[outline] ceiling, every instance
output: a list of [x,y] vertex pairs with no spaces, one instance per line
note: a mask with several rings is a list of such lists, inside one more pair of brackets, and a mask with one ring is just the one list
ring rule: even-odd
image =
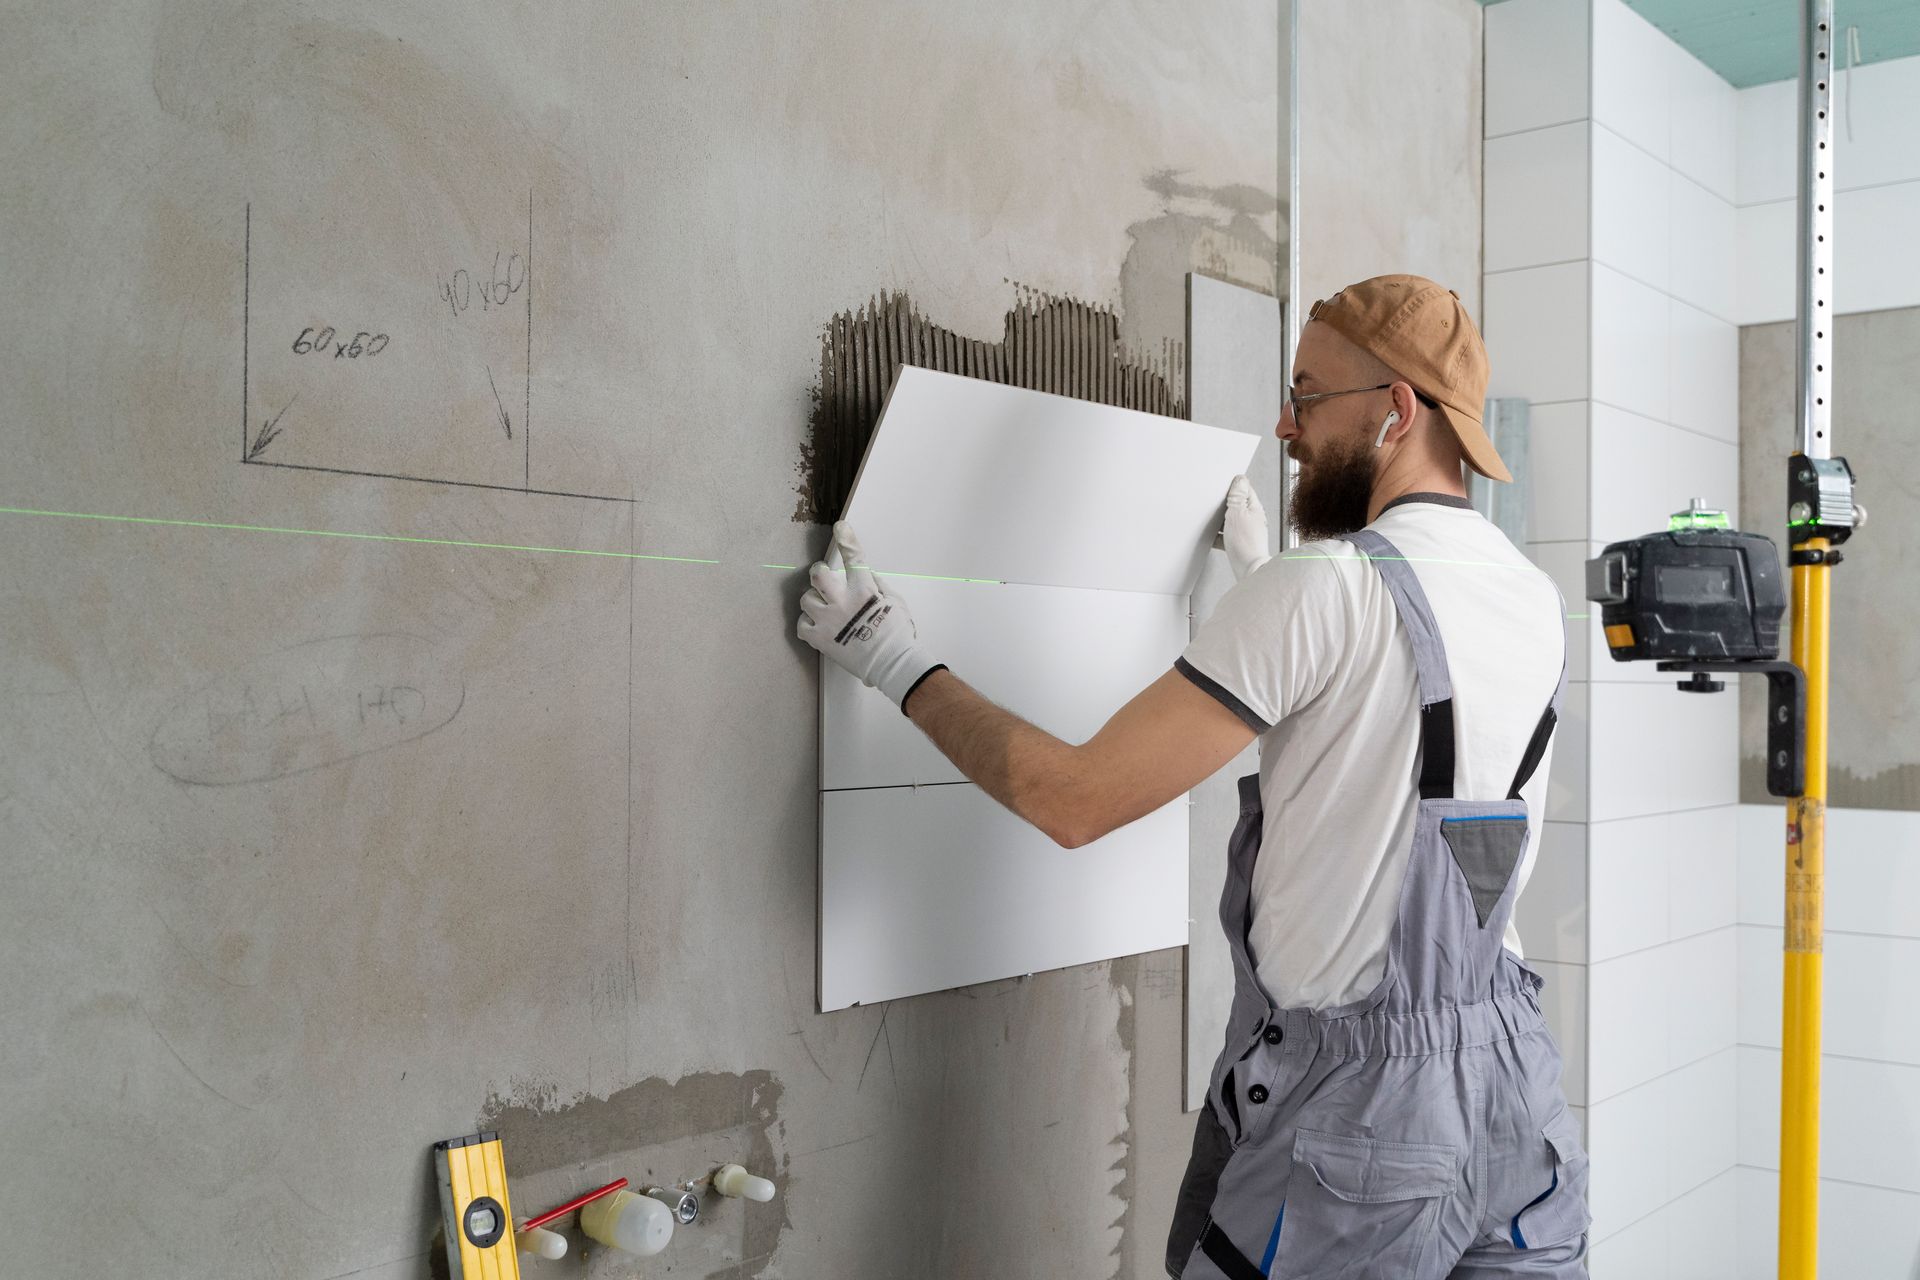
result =
[[[1792,78],[1798,74],[1801,0],[1625,0],[1625,3],[1737,88]],[[1920,0],[1835,0],[1835,66],[1848,66],[1844,36],[1848,25],[1859,27],[1860,65],[1920,54]]]

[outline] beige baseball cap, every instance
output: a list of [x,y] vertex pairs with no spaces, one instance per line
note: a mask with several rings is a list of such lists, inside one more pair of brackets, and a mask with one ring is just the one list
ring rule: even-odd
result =
[[1308,319],[1325,325],[1387,365],[1417,390],[1440,405],[1439,414],[1458,437],[1468,464],[1482,475],[1501,482],[1513,479],[1485,430],[1482,418],[1490,366],[1481,336],[1456,293],[1428,279],[1412,275],[1382,275],[1345,287],[1330,298],[1313,303]]

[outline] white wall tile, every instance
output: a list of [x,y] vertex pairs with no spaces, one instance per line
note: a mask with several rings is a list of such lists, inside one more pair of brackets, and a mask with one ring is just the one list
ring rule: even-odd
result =
[[1541,994],[1542,1012],[1563,1060],[1562,1088],[1570,1105],[1584,1106],[1587,1098],[1588,1017],[1587,1004],[1587,971],[1585,965],[1556,963],[1529,959],[1529,963],[1546,982]]
[[[1920,812],[1837,808],[1828,810],[1827,841],[1826,925],[1827,929],[1910,938],[1920,937]],[[1740,850],[1740,922],[1778,927],[1784,916],[1784,805],[1741,805],[1738,823]]]
[[1671,172],[1667,166],[1601,123],[1592,128],[1592,258],[1659,290],[1667,287],[1669,267]]
[[1737,327],[1677,300],[1670,300],[1670,404],[1667,422],[1735,443],[1739,432],[1739,337]]
[[[1833,108],[1835,120],[1836,180],[1844,190],[1920,178],[1920,133],[1912,125],[1920,116],[1920,55],[1877,62],[1841,73],[1836,79]],[[1862,25],[1863,41],[1871,39],[1871,27]],[[1851,138],[1846,124],[1850,114],[1852,122]],[[1844,67],[1844,57],[1836,53],[1836,60]],[[1843,24],[1848,20],[1843,11],[1838,17]],[[1853,95],[1850,112],[1847,99]]]
[[1797,190],[1797,80],[1785,80],[1738,90],[1736,106],[1736,203],[1743,206],[1793,198]]
[[1559,263],[1588,256],[1588,122],[1577,122],[1487,140],[1484,158],[1484,269],[1489,272]]
[[1597,262],[1592,265],[1592,398],[1662,421],[1668,418],[1670,301],[1667,295]]
[[1740,1184],[1737,1170],[1731,1168],[1679,1198],[1664,1211],[1670,1224],[1668,1272],[1670,1280],[1739,1280],[1750,1273],[1738,1270]]
[[1725,80],[1677,44],[1669,57],[1670,77],[1670,162],[1675,169],[1730,203],[1735,199],[1738,140],[1738,92]]
[[1592,115],[1595,120],[1607,125],[1663,162],[1668,159],[1671,112],[1670,84],[1679,53],[1677,46],[1620,0],[1593,0],[1593,30]]
[[1735,321],[1738,302],[1737,261],[1737,221],[1733,204],[1676,171],[1671,177],[1670,291],[1674,296],[1726,322]]
[[1669,1194],[1678,1197],[1709,1183],[1732,1169],[1737,1163],[1737,1052],[1732,1047],[1679,1069],[1665,1079],[1668,1114],[1668,1137],[1667,1150]]
[[1737,826],[1738,805],[1729,805],[1671,814],[1668,820],[1668,936],[1677,939],[1732,927],[1737,921],[1736,886],[1739,844]]
[[[1820,1222],[1818,1264],[1820,1275],[1848,1280],[1882,1277],[1904,1280],[1920,1272],[1920,1195],[1823,1179],[1819,1187]],[[1778,1175],[1771,1170],[1741,1167],[1737,1175],[1740,1242],[1737,1258],[1740,1277],[1774,1276],[1778,1222]]]
[[1668,865],[1672,858],[1669,815],[1662,814],[1592,823],[1588,828],[1589,958],[1596,963],[1668,942]]
[[1590,1280],[1670,1280],[1670,1207],[1662,1207],[1593,1245],[1588,1259]]
[[[1823,1052],[1920,1068],[1920,1020],[1913,1016],[1916,982],[1920,980],[1920,940],[1828,932],[1826,936],[1823,969]],[[1783,932],[1779,927],[1741,926],[1739,946],[1739,1033],[1742,1044],[1778,1048],[1781,1042]]]
[[1836,197],[1835,238],[1835,306],[1841,314],[1920,306],[1920,251],[1916,250],[1914,234],[1920,223],[1920,179],[1884,187],[1842,192]]
[[1737,1042],[1737,931],[1731,927],[1673,942],[1659,949],[1670,977],[1667,1006],[1670,1065],[1677,1067],[1732,1049]]
[[1587,1146],[1591,1157],[1590,1206],[1593,1222],[1590,1238],[1597,1243],[1611,1237],[1666,1203],[1669,1198],[1667,1158],[1669,1116],[1665,1078],[1589,1106]]
[[[1739,488],[1738,451],[1735,444],[1716,440],[1602,403],[1591,408],[1590,513],[1592,540],[1602,544],[1666,529],[1669,517],[1696,496],[1733,515],[1737,524]],[[1728,394],[1737,397],[1737,383]]]
[[1731,690],[1715,694],[1683,693],[1669,685],[1638,683],[1593,684],[1588,712],[1591,737],[1589,814],[1592,821],[1738,803],[1738,706]]
[[1589,27],[1587,0],[1512,0],[1485,10],[1485,129],[1488,137],[1584,118],[1588,115]]
[[1516,926],[1529,964],[1538,961],[1583,966],[1588,960],[1587,825],[1549,821],[1541,825],[1541,844],[1529,879],[1515,909]]
[[[1588,538],[1589,404],[1585,400],[1568,403],[1532,405],[1529,409],[1529,531],[1536,542],[1583,541]],[[1580,613],[1583,591],[1568,599],[1568,610]]]
[[1795,318],[1795,204],[1789,200],[1741,207],[1737,211],[1737,320],[1740,325],[1771,323]]
[[1489,396],[1518,396],[1533,401],[1566,401],[1586,399],[1588,392],[1588,266],[1583,262],[1497,273],[1484,278],[1485,318],[1483,333],[1491,364]]
[[1597,1108],[1613,1098],[1661,1076],[1671,1066],[1669,996],[1673,978],[1662,946],[1592,964],[1588,972],[1588,1100]]
[[[1920,1163],[1912,1155],[1920,1146],[1920,1068],[1830,1056],[1822,1060],[1820,1168],[1822,1177],[1909,1192],[1920,1192]],[[1778,1168],[1780,1051],[1743,1045],[1739,1051],[1739,1163],[1770,1169]]]

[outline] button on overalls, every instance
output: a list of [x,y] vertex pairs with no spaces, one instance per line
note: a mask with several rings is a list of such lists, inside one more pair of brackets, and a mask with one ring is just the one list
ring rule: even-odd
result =
[[1381,574],[1413,646],[1421,707],[1420,796],[1410,858],[1381,981],[1364,999],[1331,1010],[1276,1009],[1259,984],[1248,946],[1250,891],[1264,825],[1257,774],[1240,779],[1241,815],[1231,841],[1221,916],[1235,964],[1235,994],[1223,1052],[1215,1065],[1169,1240],[1168,1274],[1190,1280],[1278,1278],[1585,1277],[1587,1159],[1559,1084],[1561,1061],[1537,1003],[1542,981],[1502,946],[1529,827],[1520,793],[1545,751],[1565,688],[1565,671],[1504,799],[1455,798],[1451,688],[1444,648],[1417,576],[1385,537],[1364,529],[1347,537]]

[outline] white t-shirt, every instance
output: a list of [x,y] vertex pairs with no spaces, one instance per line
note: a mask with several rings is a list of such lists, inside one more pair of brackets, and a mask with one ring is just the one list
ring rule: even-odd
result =
[[[1279,1008],[1328,1008],[1364,997],[1379,981],[1408,863],[1417,806],[1418,696],[1412,649],[1379,571],[1343,539],[1304,544],[1273,559],[1227,593],[1183,654],[1180,669],[1260,732],[1260,785],[1265,824],[1252,887],[1250,949],[1261,984]],[[1447,653],[1456,737],[1456,797],[1502,799],[1560,678],[1566,637],[1557,588],[1494,526],[1458,498],[1420,495],[1391,504],[1371,525],[1409,560],[1426,594]],[[1522,790],[1530,815],[1530,840],[1518,874],[1523,888],[1538,848],[1551,750]],[[1504,942],[1518,955],[1521,944],[1510,922]]]

